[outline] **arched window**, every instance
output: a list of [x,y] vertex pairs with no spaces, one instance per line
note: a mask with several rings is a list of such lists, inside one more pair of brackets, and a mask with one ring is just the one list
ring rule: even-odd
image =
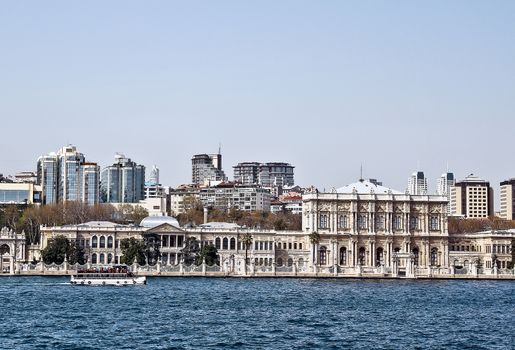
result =
[[360,266],[361,265],[365,265],[365,259],[366,261],[365,252],[366,251],[364,247],[361,247],[359,250],[358,261]]
[[236,242],[235,238],[231,238],[230,241],[230,249],[232,250],[236,250]]
[[277,266],[282,266],[283,265],[283,261],[282,258],[278,258],[277,261]]
[[112,263],[113,256],[110,252],[107,257],[107,263],[110,264]]
[[215,240],[215,246],[217,250],[218,248],[218,251],[221,247],[221,241],[219,237],[218,236]]
[[433,267],[434,266],[438,265],[438,249],[436,248],[432,248],[430,252],[430,263]]
[[97,254],[95,253],[93,254],[92,255],[92,264],[97,264]]
[[99,256],[99,260],[100,264],[104,264],[105,262],[105,256],[102,252]]
[[290,256],[290,259],[289,257],[287,263],[289,268],[290,267],[293,265],[293,260]]
[[97,248],[98,246],[98,240],[97,236],[93,236],[91,240],[91,247],[93,248]]
[[340,250],[340,260],[339,264],[342,265],[347,265],[347,248],[345,247],[341,247]]
[[299,258],[298,262],[298,266],[301,267],[304,265],[304,261],[302,257],[300,258]]
[[384,261],[384,251],[382,247],[380,247],[376,249],[376,266],[381,266]]
[[299,249],[302,250],[303,249],[302,244],[303,243],[299,243]]
[[263,259],[264,258],[260,258],[259,261],[259,265],[262,266],[264,264]]
[[327,263],[327,250],[325,246],[321,246],[319,250],[319,259],[320,265],[326,265]]
[[222,248],[223,250],[227,250],[228,248],[228,238],[226,237],[224,238],[223,239],[223,243]]
[[412,252],[414,256],[414,265],[417,266],[419,265],[419,249],[416,247],[415,246],[412,250]]
[[105,248],[105,236],[101,236],[100,239],[99,249],[100,248]]
[[108,236],[107,243],[107,248],[113,248],[113,238],[112,236]]
[[394,248],[394,252],[397,253],[401,252],[400,251],[400,249],[401,248],[398,247]]

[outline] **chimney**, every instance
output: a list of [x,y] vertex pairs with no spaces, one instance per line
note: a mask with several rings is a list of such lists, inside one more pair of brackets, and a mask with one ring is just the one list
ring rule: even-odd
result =
[[204,224],[207,224],[208,222],[208,208],[206,207],[204,207]]

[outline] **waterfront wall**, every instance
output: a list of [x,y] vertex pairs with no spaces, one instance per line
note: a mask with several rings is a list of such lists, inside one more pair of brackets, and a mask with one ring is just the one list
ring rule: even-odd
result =
[[[420,268],[416,267],[409,271],[382,266],[376,268],[356,266],[358,267],[351,267],[333,266],[329,267],[309,266],[299,266],[295,264],[291,266],[255,266],[251,264],[247,266],[237,266],[233,268],[227,265],[220,266],[216,265],[210,266],[206,264],[194,265],[188,265],[181,263],[174,265],[163,265],[159,264],[153,265],[141,265],[135,264],[131,265],[131,270],[138,275],[149,276],[183,276],[236,277],[287,277],[310,278],[392,278],[457,279],[492,279],[515,280],[515,269],[499,269],[495,267],[490,269],[477,268],[467,269],[432,267]],[[75,274],[78,270],[107,267],[106,265],[96,265],[88,264],[84,265],[63,263],[59,264],[46,264],[40,262],[36,264],[28,263],[16,263],[12,270],[4,271],[0,276],[70,275]]]

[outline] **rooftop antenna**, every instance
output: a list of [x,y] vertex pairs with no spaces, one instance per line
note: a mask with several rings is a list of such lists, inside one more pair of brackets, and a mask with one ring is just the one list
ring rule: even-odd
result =
[[221,154],[221,142],[219,142],[219,147],[218,154]]
[[362,183],[363,179],[363,166],[361,162],[360,167],[360,180]]

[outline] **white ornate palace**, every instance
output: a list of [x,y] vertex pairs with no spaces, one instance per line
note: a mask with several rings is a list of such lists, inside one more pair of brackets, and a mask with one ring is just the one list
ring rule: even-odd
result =
[[320,236],[316,251],[318,255],[314,258],[322,265],[355,266],[373,267],[382,266],[392,267],[397,258],[401,267],[411,260],[415,266],[427,267],[431,266],[448,267],[449,263],[447,220],[447,201],[444,197],[423,195],[414,196],[398,192],[369,181],[362,180],[335,190],[330,193],[321,193],[315,192],[307,194],[303,197],[303,227],[305,233],[318,232]]
[[[449,236],[447,228],[447,202],[444,197],[423,195],[413,196],[398,192],[369,181],[362,180],[327,193],[320,193],[315,190],[303,196],[303,222],[301,231],[280,231],[251,229],[228,223],[209,223],[192,228],[181,227],[175,218],[152,216],[144,219],[139,226],[120,225],[109,222],[90,222],[78,225],[41,228],[42,237],[39,249],[45,248],[51,238],[61,235],[78,242],[84,247],[88,264],[93,265],[119,264],[122,255],[120,243],[125,237],[141,239],[146,235],[158,236],[161,255],[159,265],[166,271],[175,271],[174,266],[182,265],[182,250],[188,237],[194,237],[203,244],[214,244],[218,250],[224,273],[247,274],[244,262],[247,254],[250,262],[250,271],[254,274],[283,272],[301,275],[324,274],[342,276],[348,275],[393,276],[424,276],[438,274],[444,275],[466,270],[480,273],[481,269],[504,269],[511,268],[515,230]],[[247,250],[241,239],[249,233],[252,237],[252,243]]]

